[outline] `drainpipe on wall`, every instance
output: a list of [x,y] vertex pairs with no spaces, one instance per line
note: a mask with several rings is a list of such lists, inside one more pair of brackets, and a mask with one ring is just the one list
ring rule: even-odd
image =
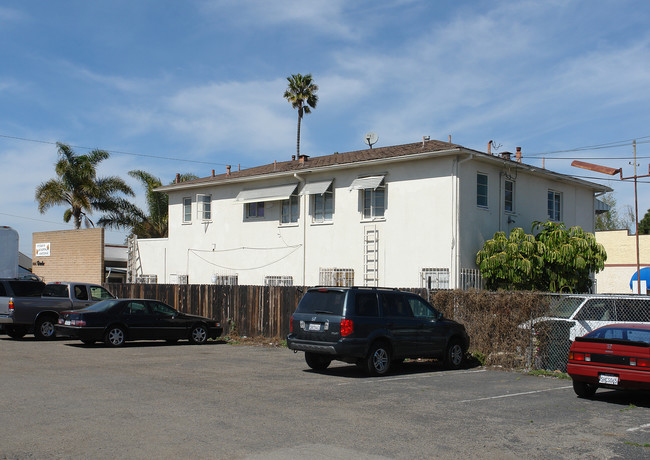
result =
[[474,154],[470,154],[467,158],[460,160],[456,159],[455,164],[455,172],[456,182],[453,190],[455,194],[453,206],[455,214],[452,221],[454,227],[452,232],[453,236],[451,256],[450,264],[454,271],[454,277],[453,275],[454,284],[453,288],[457,289],[459,285],[460,263],[459,241],[460,237],[459,223],[460,215],[460,177],[460,166],[461,164],[474,158]]
[[[303,210],[302,216],[303,234],[303,260],[302,287],[306,286],[306,234],[307,236],[306,227],[306,222],[307,204],[309,195],[304,195],[305,197],[304,202],[302,206]],[[293,176],[302,183],[306,181],[296,173],[293,173]]]

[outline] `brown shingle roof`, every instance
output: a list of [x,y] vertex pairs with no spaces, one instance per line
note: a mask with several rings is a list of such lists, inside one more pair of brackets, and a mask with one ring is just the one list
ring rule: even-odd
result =
[[395,146],[382,147],[328,155],[322,156],[310,157],[304,162],[299,159],[274,163],[245,169],[240,171],[231,171],[230,175],[223,174],[201,178],[172,185],[165,188],[177,185],[188,186],[186,185],[229,181],[233,179],[300,170],[307,168],[311,170],[334,165],[351,164],[366,161],[404,156],[432,152],[456,149],[462,149],[460,145],[434,140]]

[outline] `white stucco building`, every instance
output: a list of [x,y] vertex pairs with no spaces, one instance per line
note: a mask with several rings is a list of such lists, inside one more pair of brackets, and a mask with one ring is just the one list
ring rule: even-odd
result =
[[509,154],[491,155],[446,142],[432,140],[408,144],[314,157],[303,156],[262,166],[203,178],[161,187],[157,190],[169,194],[169,238],[139,241],[131,263],[136,276],[162,283],[188,282],[194,284],[212,283],[317,285],[338,283],[404,287],[424,286],[457,288],[477,284],[476,253],[495,232],[520,227],[530,233],[532,221],[561,220],[569,227],[577,225],[590,232],[594,231],[595,198],[610,188],[522,163],[520,153],[512,160]]

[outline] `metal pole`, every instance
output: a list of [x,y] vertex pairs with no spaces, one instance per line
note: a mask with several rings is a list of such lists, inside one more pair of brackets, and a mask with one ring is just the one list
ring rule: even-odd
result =
[[634,140],[633,144],[634,164],[633,162],[634,170],[634,186],[635,208],[635,228],[636,248],[637,288],[637,294],[641,294],[640,266],[639,242],[638,217],[638,210],[637,187],[637,176],[636,147],[636,140]]

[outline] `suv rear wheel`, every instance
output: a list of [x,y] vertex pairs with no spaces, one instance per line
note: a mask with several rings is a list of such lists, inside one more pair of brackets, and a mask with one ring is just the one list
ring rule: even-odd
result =
[[391,362],[391,356],[390,349],[385,344],[380,342],[380,343],[373,344],[365,361],[365,369],[368,374],[372,376],[381,376],[387,374],[390,368]]
[[307,364],[311,369],[316,370],[323,370],[327,368],[331,363],[332,359],[324,355],[317,354],[309,352],[305,352],[305,359]]

